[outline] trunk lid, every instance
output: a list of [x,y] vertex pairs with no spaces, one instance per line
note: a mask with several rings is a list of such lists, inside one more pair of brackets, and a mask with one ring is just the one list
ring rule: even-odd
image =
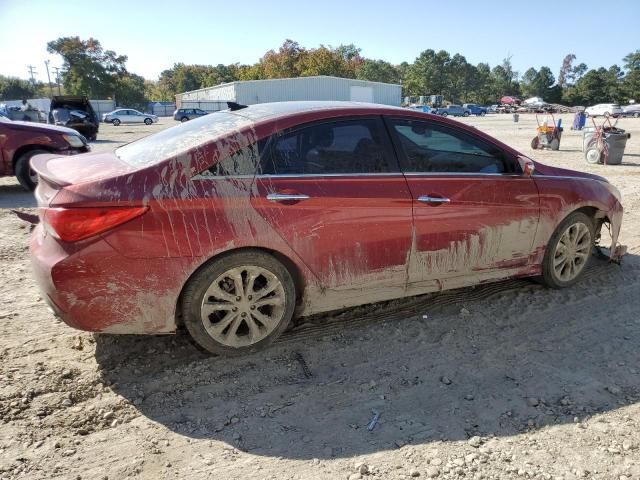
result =
[[116,158],[118,157],[109,151],[108,153],[91,153],[69,156],[62,156],[51,154],[36,155],[31,160],[31,167],[40,177],[49,183],[61,187],[76,184],[94,182],[133,172],[135,168]]

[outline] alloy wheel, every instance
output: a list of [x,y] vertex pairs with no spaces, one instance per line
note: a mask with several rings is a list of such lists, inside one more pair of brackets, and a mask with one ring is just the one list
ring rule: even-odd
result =
[[285,314],[287,301],[284,288],[278,277],[268,270],[258,266],[241,266],[228,270],[214,280],[206,291],[201,304],[201,321],[208,334],[216,341],[226,346],[235,348],[247,346],[257,343],[269,335],[280,323]]
[[590,255],[592,243],[591,233],[588,227],[582,222],[576,222],[567,227],[561,236],[556,246],[553,259],[553,268],[557,278],[565,282],[568,282],[574,279],[581,273],[585,266]]

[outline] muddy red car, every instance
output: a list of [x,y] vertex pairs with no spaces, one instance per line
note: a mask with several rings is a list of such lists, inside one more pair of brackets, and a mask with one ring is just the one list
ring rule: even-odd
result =
[[31,163],[41,179],[36,192],[41,220],[31,239],[33,267],[42,292],[54,311],[69,325],[78,329],[114,333],[172,333],[181,322],[200,345],[212,352],[224,354],[251,352],[267,345],[283,332],[294,315],[303,316],[368,303],[517,277],[541,277],[550,287],[567,287],[579,279],[606,223],[613,239],[610,254],[615,260],[621,252],[617,242],[623,212],[618,190],[601,177],[542,165],[472,127],[431,115],[405,109],[363,104],[315,102],[286,102],[233,108],[194,120],[118,148],[115,152],[68,157],[38,156]]
[[61,127],[35,123],[10,120],[0,115],[0,176],[10,176],[15,175],[22,186],[29,191],[34,189],[37,181],[37,177],[34,171],[30,169],[30,159],[37,154],[48,153],[55,153],[59,155],[69,155],[88,152],[89,148],[85,138],[72,129]]

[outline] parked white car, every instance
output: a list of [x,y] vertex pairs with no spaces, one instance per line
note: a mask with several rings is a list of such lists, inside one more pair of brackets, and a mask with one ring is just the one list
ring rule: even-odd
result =
[[133,109],[118,109],[103,115],[102,120],[107,123],[112,123],[115,127],[121,124],[142,123],[149,125],[158,121],[158,117],[155,115],[143,113]]
[[622,109],[619,104],[609,103],[602,103],[589,107],[585,109],[585,114],[588,116],[618,116],[622,114]]

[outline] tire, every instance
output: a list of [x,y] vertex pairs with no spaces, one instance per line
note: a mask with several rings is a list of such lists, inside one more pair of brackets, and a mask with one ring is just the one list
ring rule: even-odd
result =
[[559,150],[560,140],[556,138],[553,138],[550,143],[550,149],[554,151],[558,151]]
[[97,140],[97,134],[93,134],[88,137],[88,141],[93,142]]
[[595,147],[588,147],[585,153],[585,160],[590,164],[599,164],[603,163],[603,154],[601,150]]
[[482,117],[486,115],[486,111],[485,113],[484,111],[480,113],[481,118]]
[[464,112],[463,115],[463,117],[467,117],[469,116],[469,112]]
[[34,191],[37,185],[37,176],[30,167],[30,160],[34,155],[50,153],[45,150],[38,149],[36,150],[32,150],[24,154],[16,161],[14,171],[19,182],[24,189],[28,191]]
[[640,112],[635,112],[633,115],[634,118],[640,118]]
[[447,112],[443,112],[442,115],[443,117],[447,117],[448,115],[448,113]]
[[118,119],[113,119],[111,123],[114,125],[112,126],[119,126],[121,123],[122,122]]
[[539,138],[537,136],[533,138],[531,142],[531,148],[535,150],[539,148],[540,142]]
[[607,111],[605,111],[603,115],[605,117],[611,116],[609,115],[611,114]]
[[[542,265],[542,277],[543,283],[552,288],[563,288],[571,286],[578,281],[583,274],[590,259],[594,243],[594,226],[591,218],[581,212],[574,212],[561,222],[552,235],[548,243]],[[569,252],[568,257],[565,252],[565,261],[561,261],[563,250]]]
[[[293,315],[296,302],[296,292],[292,276],[286,267],[273,256],[261,251],[251,250],[232,254],[215,259],[198,270],[187,283],[181,298],[181,311],[185,326],[196,343],[211,353],[228,356],[243,355],[258,351],[269,345],[285,331]],[[274,289],[265,295],[256,299],[250,298],[266,288]],[[249,285],[250,276],[255,277],[252,289],[253,295],[244,291]],[[237,281],[232,281],[231,274],[241,279],[242,292],[238,292]],[[206,312],[205,301],[209,301],[210,311]],[[267,301],[264,305],[256,306],[253,302],[258,303]]]
[[151,125],[153,122],[151,118],[145,118],[144,123],[146,125]]
[[185,116],[186,117],[182,117],[180,121],[183,123],[189,120],[189,118]]

